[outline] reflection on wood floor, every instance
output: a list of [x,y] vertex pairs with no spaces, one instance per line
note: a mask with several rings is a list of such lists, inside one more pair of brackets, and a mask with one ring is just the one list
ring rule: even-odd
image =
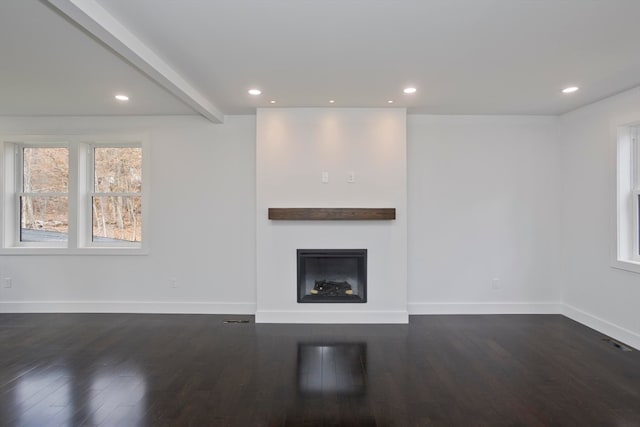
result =
[[[466,426],[549,425],[574,426],[640,425],[640,352],[623,352],[601,340],[601,335],[560,315],[412,316],[410,325],[254,325],[252,317],[209,315],[35,314],[0,314],[0,426],[316,426],[320,425],[399,426],[455,425]],[[231,318],[250,318],[251,323],[223,323]]]
[[341,396],[362,396],[366,394],[367,375],[366,370],[366,343],[325,343],[321,344],[299,344],[297,352],[297,385],[298,395],[309,396],[335,393]]

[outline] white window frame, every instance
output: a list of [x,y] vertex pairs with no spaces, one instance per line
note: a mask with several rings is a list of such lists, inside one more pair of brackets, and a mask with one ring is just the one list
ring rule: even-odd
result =
[[[0,176],[0,190],[2,194],[0,210],[0,254],[23,255],[86,255],[90,254],[111,255],[145,255],[149,253],[149,183],[150,147],[146,135],[118,135],[112,136],[96,135],[16,135],[14,136],[0,136],[0,163],[3,167]],[[91,197],[95,194],[93,186],[93,147],[133,147],[142,148],[142,187],[140,193],[130,193],[131,196],[141,197],[142,213],[142,242],[93,242],[92,206]],[[64,147],[69,149],[69,164],[68,203],[68,242],[20,242],[20,207],[19,203],[22,187],[17,186],[22,182],[21,152],[22,147]]]
[[615,248],[612,261],[612,267],[640,273],[640,207],[638,200],[640,193],[640,121],[619,126],[617,130],[616,162],[616,233]]
[[632,184],[631,194],[632,200],[632,211],[631,215],[633,224],[632,231],[633,248],[632,259],[634,261],[640,263],[640,205],[639,201],[640,193],[640,123],[632,128],[631,134],[632,142],[632,170],[631,174]]

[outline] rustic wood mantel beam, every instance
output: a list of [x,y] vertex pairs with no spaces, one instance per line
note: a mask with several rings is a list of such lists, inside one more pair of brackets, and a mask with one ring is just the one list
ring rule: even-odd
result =
[[396,212],[395,208],[268,208],[268,219],[273,220],[396,220]]

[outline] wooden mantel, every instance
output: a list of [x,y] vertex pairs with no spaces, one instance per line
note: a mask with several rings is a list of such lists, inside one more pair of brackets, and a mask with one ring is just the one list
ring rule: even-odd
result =
[[268,219],[273,220],[396,220],[396,212],[395,208],[268,208]]

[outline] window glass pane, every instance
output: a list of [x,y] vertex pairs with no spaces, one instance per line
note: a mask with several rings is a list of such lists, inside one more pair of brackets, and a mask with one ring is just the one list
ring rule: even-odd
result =
[[93,197],[93,242],[111,242],[118,241],[141,242],[141,197],[137,196],[128,197],[122,196],[108,196],[104,197]]
[[94,150],[94,191],[101,193],[114,192],[129,193],[141,191],[142,179],[142,149],[138,147],[96,147]]
[[20,236],[20,242],[45,242],[68,241],[68,197],[21,196],[20,199],[20,223],[21,225]]
[[69,160],[68,149],[59,147],[55,148],[29,147],[23,147],[23,193],[47,192],[66,193],[68,187],[69,165]]

